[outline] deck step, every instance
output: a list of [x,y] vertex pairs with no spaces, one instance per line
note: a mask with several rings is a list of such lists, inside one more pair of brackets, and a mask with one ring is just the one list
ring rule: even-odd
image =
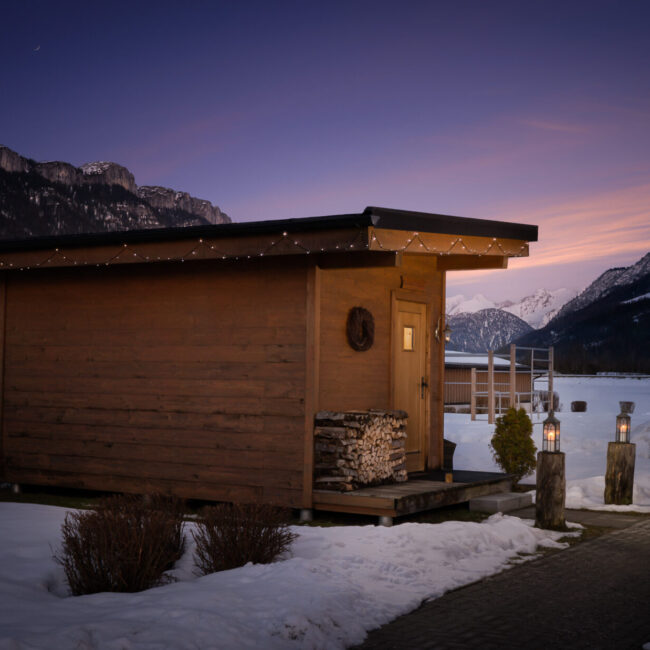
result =
[[507,512],[532,505],[532,495],[525,493],[501,492],[499,493],[491,494],[473,498],[469,502],[469,507],[471,511],[476,511],[492,513],[501,512]]

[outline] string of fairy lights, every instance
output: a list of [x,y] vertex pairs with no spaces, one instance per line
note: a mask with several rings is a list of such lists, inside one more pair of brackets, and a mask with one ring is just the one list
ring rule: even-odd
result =
[[172,256],[146,255],[138,251],[136,247],[127,243],[118,245],[118,250],[110,254],[106,259],[90,261],[73,257],[71,253],[62,251],[59,247],[50,252],[40,261],[26,265],[15,264],[9,261],[0,259],[0,269],[24,270],[52,266],[108,266],[118,263],[123,263],[127,257],[134,261],[145,263],[150,262],[183,262],[195,259],[210,259],[237,260],[259,258],[274,254],[275,248],[288,244],[307,256],[311,253],[377,249],[397,254],[407,252],[412,246],[419,252],[442,255],[451,255],[457,247],[463,248],[463,253],[481,256],[490,254],[495,248],[503,255],[515,257],[524,255],[527,250],[526,242],[515,250],[507,251],[497,238],[493,237],[487,247],[481,250],[470,247],[459,235],[445,249],[431,245],[417,232],[412,232],[403,245],[399,247],[384,245],[376,233],[372,232],[370,243],[363,241],[365,231],[359,230],[351,240],[320,247],[311,247],[303,243],[294,235],[284,231],[263,248],[253,253],[230,253],[200,237],[184,254]]
[[[462,247],[465,254],[470,254],[479,256],[488,255],[495,247],[504,255],[516,257],[524,254],[527,249],[527,244],[522,244],[518,250],[508,251],[501,244],[496,237],[492,237],[489,245],[483,250],[473,249],[468,246],[459,235],[452,242],[448,248],[444,249],[428,245],[422,238],[418,232],[414,232],[407,240],[406,244],[401,248],[402,252],[409,248],[415,241],[418,248],[423,248],[428,253],[444,255],[452,254],[457,245]],[[381,250],[395,250],[394,248],[384,247],[374,231],[370,240],[376,243]]]

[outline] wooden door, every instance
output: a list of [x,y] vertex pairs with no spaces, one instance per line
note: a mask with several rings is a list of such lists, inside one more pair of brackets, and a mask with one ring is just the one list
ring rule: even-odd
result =
[[428,388],[428,379],[426,368],[428,338],[426,330],[426,304],[403,300],[395,300],[393,331],[393,402],[394,408],[406,411],[408,416],[406,448],[407,456],[407,471],[417,471],[425,468],[425,433],[427,420]]

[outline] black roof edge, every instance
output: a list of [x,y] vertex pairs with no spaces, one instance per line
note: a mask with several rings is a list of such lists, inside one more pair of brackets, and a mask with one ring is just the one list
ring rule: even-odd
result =
[[343,215],[231,223],[165,228],[87,233],[8,240],[0,240],[0,251],[43,249],[60,246],[77,247],[131,243],[150,243],[189,239],[249,236],[287,232],[301,232],[350,228],[362,228],[372,225],[370,218],[363,214],[347,214]]
[[0,251],[35,250],[56,247],[79,247],[131,243],[158,242],[189,239],[249,236],[286,232],[308,232],[318,230],[326,230],[374,227],[379,228],[448,234],[511,238],[529,241],[537,241],[537,226],[497,221],[477,219],[368,206],[363,212],[337,215],[193,226],[51,236],[9,240],[0,240]]
[[538,226],[511,222],[443,215],[370,206],[365,209],[364,214],[368,214],[373,219],[373,225],[378,228],[405,230],[413,230],[427,232],[434,226],[434,232],[445,234],[454,234],[466,236],[493,237],[533,241],[538,241]]

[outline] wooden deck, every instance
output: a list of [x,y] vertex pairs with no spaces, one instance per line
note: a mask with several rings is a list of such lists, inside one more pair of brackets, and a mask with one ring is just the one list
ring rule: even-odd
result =
[[511,482],[509,475],[497,473],[466,471],[459,470],[453,471],[453,483],[444,482],[444,472],[437,470],[411,474],[408,481],[403,483],[363,488],[345,493],[320,490],[313,490],[313,505],[314,509],[355,514],[363,514],[391,518],[464,502],[476,497],[510,490]]

